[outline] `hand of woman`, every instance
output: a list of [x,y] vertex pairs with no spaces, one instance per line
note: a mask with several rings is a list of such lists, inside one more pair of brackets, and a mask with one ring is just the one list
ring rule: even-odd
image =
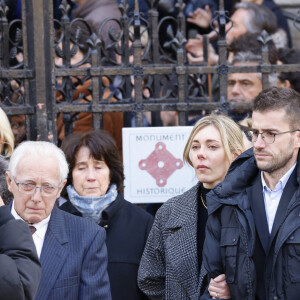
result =
[[211,297],[214,299],[222,298],[223,299],[230,299],[231,297],[228,285],[227,286],[225,274],[221,274],[215,278],[210,280],[210,283],[208,289],[209,292]]

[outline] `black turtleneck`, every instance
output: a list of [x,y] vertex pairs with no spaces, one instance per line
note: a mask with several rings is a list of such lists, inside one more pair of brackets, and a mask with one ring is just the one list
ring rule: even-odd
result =
[[[198,259],[198,263],[199,269],[200,269],[202,262],[202,253],[205,236],[205,231],[207,219],[208,216],[207,209],[203,204],[203,203],[204,202],[206,206],[206,194],[211,190],[205,188],[201,185],[198,191],[198,211],[197,232],[197,245]],[[201,200],[201,196],[202,194],[203,201]]]

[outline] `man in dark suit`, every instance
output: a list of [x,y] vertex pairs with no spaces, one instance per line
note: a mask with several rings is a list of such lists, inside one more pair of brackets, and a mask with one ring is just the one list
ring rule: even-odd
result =
[[[300,95],[292,89],[274,87],[263,91],[254,99],[252,118],[252,137],[253,147],[239,156],[232,164],[223,182],[216,186],[211,193],[207,195],[208,213],[206,236],[203,253],[203,263],[212,279],[219,274],[225,273],[226,279],[232,299],[299,299],[300,289],[300,261],[299,257],[300,249],[300,157],[299,153],[300,143]],[[208,290],[210,294],[206,293],[201,299],[207,299],[211,296],[223,299],[221,290],[210,283]]]
[[107,273],[107,253],[105,243],[105,230],[83,218],[79,218],[58,209],[55,205],[56,200],[65,184],[68,172],[68,166],[63,152],[53,144],[46,142],[22,142],[12,154],[6,175],[8,186],[14,197],[11,208],[12,215],[17,219],[21,219],[29,225],[42,267],[42,275],[35,300],[60,299],[68,300],[75,299],[104,299],[111,300],[109,281]]

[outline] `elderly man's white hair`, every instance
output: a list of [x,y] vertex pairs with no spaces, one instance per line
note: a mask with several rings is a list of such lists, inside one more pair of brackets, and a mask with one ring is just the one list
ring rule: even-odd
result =
[[41,156],[48,157],[52,157],[56,158],[58,163],[60,174],[60,182],[66,179],[68,175],[69,168],[64,154],[62,150],[52,143],[43,141],[25,141],[20,144],[13,152],[10,158],[8,169],[10,176],[15,176],[16,174],[17,167],[20,161],[23,157],[27,155],[31,155],[37,158]]

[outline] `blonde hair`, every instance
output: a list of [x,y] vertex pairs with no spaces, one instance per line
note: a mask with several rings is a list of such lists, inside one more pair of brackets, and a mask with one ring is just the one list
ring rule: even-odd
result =
[[226,156],[226,158],[230,164],[233,160],[232,154],[236,154],[236,157],[243,152],[244,148],[242,132],[237,124],[231,119],[225,115],[221,115],[211,114],[200,119],[194,126],[186,144],[183,155],[183,159],[193,167],[190,157],[190,152],[191,146],[195,136],[199,131],[205,127],[209,126],[213,126],[219,131]]
[[14,135],[12,131],[10,123],[5,112],[0,108],[0,154],[4,153],[5,156],[9,156],[11,155],[14,148]]

